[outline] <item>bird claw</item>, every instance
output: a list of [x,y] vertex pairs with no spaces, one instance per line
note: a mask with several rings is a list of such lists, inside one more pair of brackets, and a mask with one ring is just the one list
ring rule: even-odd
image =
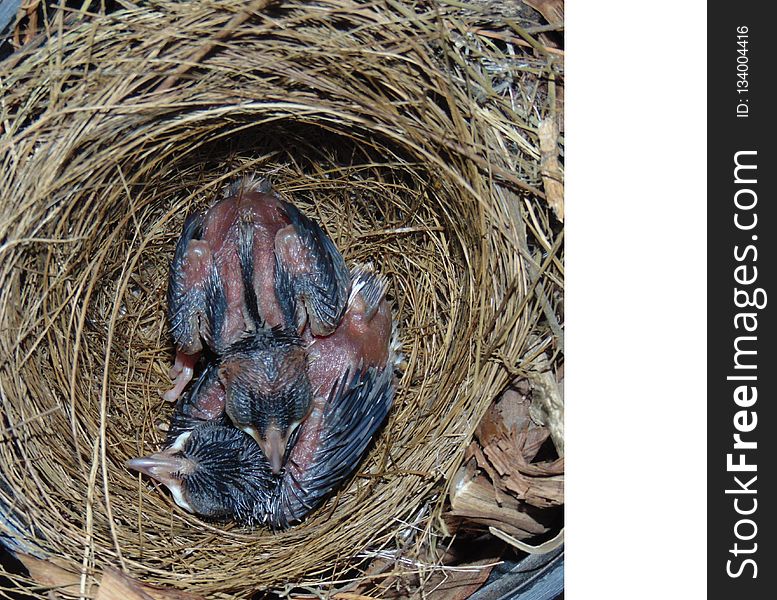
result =
[[192,378],[194,373],[194,366],[197,362],[199,358],[199,353],[192,355],[188,355],[182,352],[178,351],[174,365],[170,368],[168,373],[173,380],[174,387],[160,394],[163,399],[168,402],[175,402],[182,393],[186,386]]
[[173,380],[177,379],[184,367],[177,362],[168,370],[168,377]]

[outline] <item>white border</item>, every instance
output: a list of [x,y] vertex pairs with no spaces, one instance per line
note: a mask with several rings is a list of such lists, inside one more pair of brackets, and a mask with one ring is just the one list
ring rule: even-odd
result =
[[700,2],[662,2],[647,3],[609,2],[568,2],[566,9],[566,202],[566,507],[566,593],[570,599],[705,598],[706,592],[706,5]]

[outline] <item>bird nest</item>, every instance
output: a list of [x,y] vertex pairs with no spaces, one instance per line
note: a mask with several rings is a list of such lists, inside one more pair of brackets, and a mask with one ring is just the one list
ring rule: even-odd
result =
[[[488,68],[460,60],[471,49],[459,8],[333,1],[276,3],[223,1],[205,3],[161,2],[83,20],[57,19],[49,33],[0,64],[1,125],[0,240],[0,531],[16,550],[79,574],[70,593],[87,593],[104,570],[117,567],[139,581],[212,597],[353,578],[370,552],[437,535],[447,486],[459,467],[476,426],[492,401],[515,376],[530,374],[535,360],[558,342],[547,321],[547,297],[534,293],[540,281],[561,283],[559,227],[543,198],[536,119],[549,116],[548,85],[536,83],[547,57],[525,59],[535,92],[529,100],[487,90]],[[350,264],[370,262],[387,277],[399,327],[404,364],[389,419],[353,479],[302,524],[281,533],[205,521],[176,507],[169,495],[125,467],[125,460],[158,450],[172,407],[160,399],[174,355],[164,299],[173,247],[187,213],[210,205],[235,179],[254,172],[270,179],[278,192],[322,224]],[[484,56],[496,46],[477,46]]]

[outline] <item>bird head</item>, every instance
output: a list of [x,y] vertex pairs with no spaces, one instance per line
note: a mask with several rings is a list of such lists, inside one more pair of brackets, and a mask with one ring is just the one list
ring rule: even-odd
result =
[[222,357],[219,372],[219,376],[226,390],[226,413],[236,427],[252,437],[257,443],[269,462],[272,472],[277,474],[281,471],[289,441],[295,429],[308,413],[313,398],[307,372],[307,356],[298,338],[273,330],[261,333],[235,345]]
[[205,424],[197,428],[180,434],[170,447],[145,457],[131,459],[126,463],[129,468],[146,474],[166,486],[179,506],[187,511],[206,517],[231,517],[243,522],[251,522],[254,513],[260,521],[269,502],[273,482],[267,462],[255,444],[242,432],[231,427],[215,424]]

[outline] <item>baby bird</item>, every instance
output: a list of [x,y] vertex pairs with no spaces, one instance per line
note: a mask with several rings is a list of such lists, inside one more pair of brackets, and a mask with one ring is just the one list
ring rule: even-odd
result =
[[[247,177],[232,185],[225,197],[204,213],[193,214],[187,218],[172,261],[168,289],[168,314],[177,350],[175,363],[169,372],[175,386],[163,395],[169,402],[177,399],[191,378],[204,344],[219,355],[249,332],[281,326],[301,332],[307,322],[315,335],[328,335],[337,327],[345,309],[350,292],[349,273],[342,256],[320,227],[274,193],[266,180]],[[294,305],[293,313],[288,305],[291,301]]]
[[267,182],[247,178],[234,185],[228,195],[205,213],[188,218],[173,259],[168,290],[169,316],[178,351],[171,375],[176,378],[174,387],[164,395],[170,401],[178,397],[193,375],[193,369],[205,344],[215,356],[220,380],[226,390],[225,409],[233,424],[253,437],[265,453],[275,474],[280,471],[289,437],[307,413],[312,399],[305,364],[306,356],[298,335],[305,328],[317,335],[328,335],[337,327],[346,308],[351,286],[349,274],[341,254],[320,227],[273,193]]
[[[189,393],[179,402],[168,439],[168,448],[151,456],[127,462],[129,467],[154,477],[170,489],[178,506],[206,517],[225,516],[247,526],[265,525],[280,530],[302,520],[325,500],[326,496],[354,472],[374,435],[384,421],[391,406],[395,391],[395,370],[398,360],[396,328],[386,296],[387,283],[365,266],[352,271],[353,286],[343,318],[333,334],[319,339],[306,329],[301,339],[277,340],[273,337],[287,335],[273,329],[240,341],[223,356],[219,366],[207,367]],[[229,404],[229,393],[236,390],[254,396],[245,406],[257,406],[256,396],[271,387],[269,380],[236,382],[241,378],[261,378],[291,361],[277,360],[276,351],[302,351],[307,343],[307,383],[312,400],[310,410],[293,436],[277,442],[277,449],[289,455],[280,474],[246,434],[225,424],[219,410]],[[249,415],[246,420],[262,420],[262,415]],[[293,298],[286,308],[295,315]]]
[[217,367],[212,363],[207,365],[193,386],[178,400],[162,450],[147,457],[131,459],[126,463],[129,468],[144,473],[168,487],[176,503],[189,512],[212,518],[233,518],[242,502],[263,505],[259,512],[268,512],[271,495],[275,482],[266,459],[255,443],[242,432],[229,425],[225,414],[226,392],[219,379]]
[[397,331],[386,295],[388,283],[368,266],[359,266],[352,270],[352,289],[344,316],[335,331],[327,337],[314,337],[307,330],[302,338],[308,343],[308,378],[313,391],[312,410],[300,428],[298,439],[290,451],[270,525],[282,528],[300,520],[323,501],[324,497],[351,474],[361,458],[370,440],[390,409],[395,391],[395,368],[399,362]]
[[219,359],[219,377],[226,390],[226,411],[234,425],[254,438],[268,459],[273,473],[280,473],[290,437],[299,424],[308,413],[312,399],[311,388],[307,372],[307,357],[300,338],[292,331],[276,328],[269,330],[259,330],[253,335],[234,343]]
[[238,429],[217,423],[201,422],[192,429],[179,434],[170,446],[158,453],[128,461],[128,467],[146,474],[169,488],[176,503],[185,510],[209,518],[229,518],[244,526],[264,525],[276,529],[284,529],[303,518],[322,503],[328,493],[355,470],[372,437],[384,420],[393,400],[392,370],[371,368],[353,376],[346,372],[325,402],[315,408],[299,437],[306,443],[293,445],[293,468],[287,468],[281,476],[272,475],[267,459],[250,437]]
[[147,457],[131,459],[127,463],[128,468],[144,473],[166,486],[170,491],[176,504],[189,512],[211,518],[234,518],[248,514],[270,514],[271,493],[275,483],[266,460],[258,446],[244,433],[232,427],[214,423],[202,422],[190,430],[179,434],[170,446]]

